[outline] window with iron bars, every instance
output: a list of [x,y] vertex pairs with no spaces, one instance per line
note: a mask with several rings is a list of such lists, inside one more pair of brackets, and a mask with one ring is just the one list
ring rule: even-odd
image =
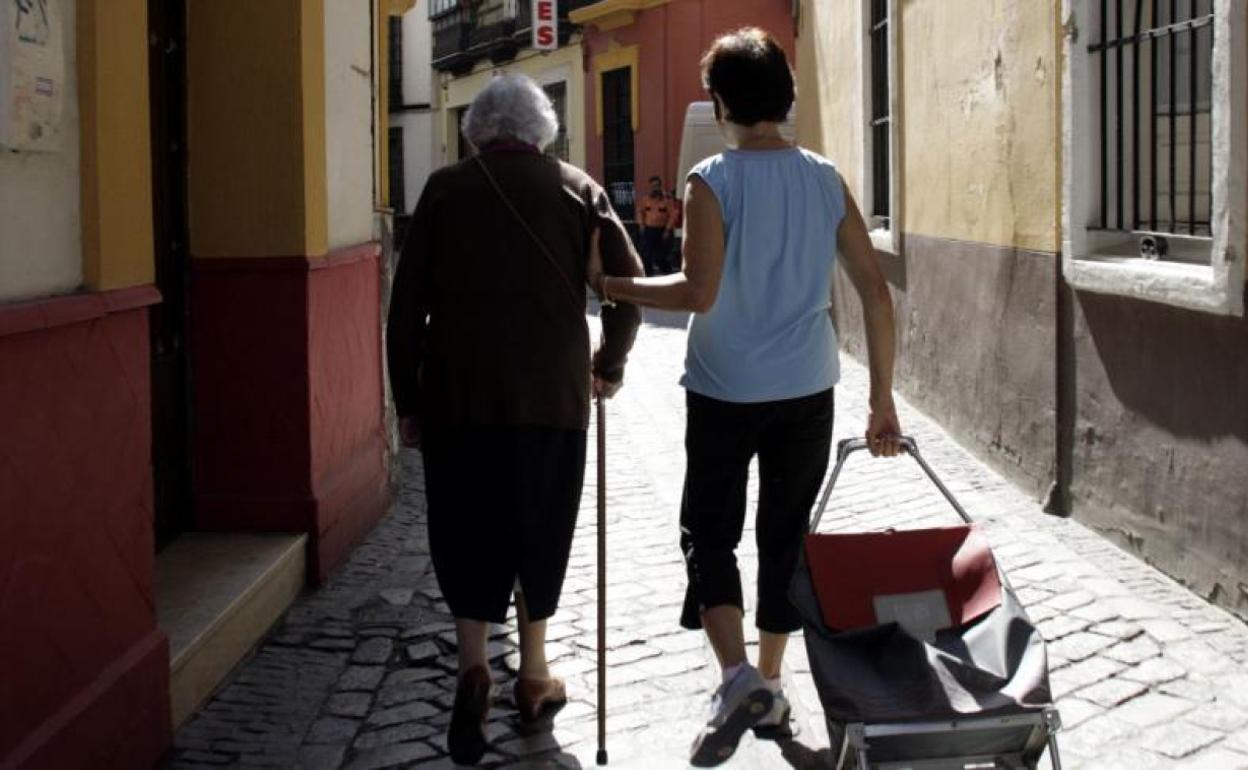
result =
[[1248,258],[1248,154],[1241,149],[1248,145],[1248,4],[1242,0],[1064,0],[1062,147],[1063,220],[1062,259],[1064,280],[1077,290],[1124,296],[1223,315],[1243,315],[1246,262]]
[[[1096,0],[1100,31],[1088,43],[1096,118],[1098,211],[1088,226],[1093,230],[1137,233],[1143,256],[1208,264],[1210,253],[1184,238],[1210,239],[1214,164],[1212,136],[1212,70],[1215,24],[1215,0]],[[1169,248],[1183,242],[1188,248]]]
[[428,18],[432,20],[464,8],[471,4],[473,0],[428,0],[427,13],[428,11]]
[[389,48],[388,93],[390,109],[398,109],[404,106],[403,83],[403,42],[402,17],[391,16],[388,20]]
[[871,225],[873,229],[889,230],[891,222],[891,135],[892,129],[890,63],[890,23],[889,0],[871,0],[868,31],[870,55],[870,99],[871,197],[870,201]]

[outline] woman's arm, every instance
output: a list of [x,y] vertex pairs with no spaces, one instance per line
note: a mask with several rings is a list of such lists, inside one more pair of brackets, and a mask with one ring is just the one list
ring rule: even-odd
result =
[[696,176],[689,180],[686,190],[682,272],[666,276],[647,278],[591,275],[591,283],[610,299],[664,310],[708,312],[716,301],[724,263],[724,225],[717,198],[705,182]]
[[870,411],[866,435],[871,453],[876,456],[895,456],[900,453],[900,427],[892,395],[895,354],[895,322],[891,295],[885,278],[878,264],[867,229],[853,196],[846,186],[844,192],[846,212],[838,231],[838,247],[844,268],[856,290],[863,307],[868,350],[870,385]]
[[[638,306],[621,302],[610,306],[604,305],[600,311],[602,336],[592,358],[593,391],[595,395],[613,396],[622,383],[628,355],[632,348],[642,318]],[[595,201],[596,221],[592,232],[590,261],[587,267],[587,281],[595,291],[600,291],[598,284],[604,272],[619,276],[631,277],[644,275],[641,262],[624,227],[612,208],[605,192],[598,190]]]

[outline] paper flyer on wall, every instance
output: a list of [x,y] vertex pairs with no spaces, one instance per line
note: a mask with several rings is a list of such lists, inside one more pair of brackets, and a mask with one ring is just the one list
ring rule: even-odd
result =
[[63,25],[58,5],[62,0],[0,0],[0,147],[8,150],[49,152],[60,149],[60,129],[64,105],[66,72]]

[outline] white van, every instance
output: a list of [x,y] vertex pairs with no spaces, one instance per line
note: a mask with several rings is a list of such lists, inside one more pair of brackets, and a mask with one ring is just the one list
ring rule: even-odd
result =
[[[715,119],[713,103],[709,101],[689,103],[684,122],[677,174],[674,180],[678,194],[683,194],[684,184],[690,170],[704,159],[726,150],[725,139]],[[781,127],[781,132],[787,140],[793,141],[796,134],[794,114],[790,113],[789,117]]]

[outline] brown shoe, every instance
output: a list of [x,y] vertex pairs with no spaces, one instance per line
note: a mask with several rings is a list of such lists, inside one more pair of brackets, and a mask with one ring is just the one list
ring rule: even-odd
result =
[[562,679],[555,677],[546,679],[531,679],[521,678],[517,679],[514,690],[514,696],[521,720],[527,723],[537,721],[550,712],[567,703],[566,686]]
[[488,669],[482,666],[477,666],[463,673],[459,679],[447,740],[448,750],[454,762],[465,765],[473,765],[480,761],[487,750],[486,725],[494,694],[493,682]]

